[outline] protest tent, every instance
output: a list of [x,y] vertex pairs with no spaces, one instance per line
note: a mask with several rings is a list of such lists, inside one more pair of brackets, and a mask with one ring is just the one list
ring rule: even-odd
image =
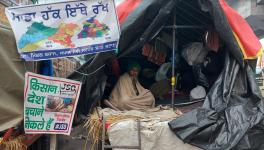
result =
[[[173,11],[181,8],[179,12],[176,11],[176,17],[183,25],[187,25],[188,19],[181,22],[181,18],[189,18],[184,15],[190,15],[191,20],[188,25],[199,26],[205,26],[213,23],[225,45],[227,51],[224,70],[209,92],[203,107],[201,109],[195,110],[170,123],[171,127],[182,140],[205,149],[224,149],[235,148],[239,149],[260,148],[262,144],[255,138],[261,139],[262,135],[261,131],[263,128],[261,123],[262,119],[263,106],[259,90],[255,83],[253,74],[248,64],[250,62],[244,60],[245,56],[241,48],[241,43],[243,46],[243,36],[235,28],[235,22],[232,27],[225,14],[222,8],[221,1],[202,1],[200,2],[192,0],[188,1],[156,0],[151,1],[147,0],[137,1],[135,5],[132,1],[125,1],[128,5],[120,5],[119,10],[132,3],[134,7],[125,15],[122,24],[122,34],[117,57],[121,59],[142,48],[145,43],[153,39],[163,26],[172,24]],[[86,115],[94,102],[103,98],[106,85],[106,81],[109,76],[107,73],[108,65],[116,65],[110,60],[116,57],[114,53],[109,52],[88,56],[89,61],[68,78],[83,81],[83,87],[78,112]],[[25,71],[23,68],[23,63],[19,61],[18,56],[15,52],[12,61],[4,59],[2,65],[8,66],[3,68],[7,73],[9,68],[11,71],[8,77],[4,73],[2,78],[9,79],[2,83],[3,93],[5,102],[10,104],[2,103],[4,107],[3,116],[1,122],[9,124],[0,130],[4,130],[16,124],[22,120],[23,102],[19,100],[23,100],[23,79]],[[199,40],[204,32],[203,28],[188,30],[179,30],[177,35],[185,36],[182,41],[180,36],[176,37],[182,45],[189,41]],[[16,51],[14,39],[11,32],[3,28],[2,37],[10,38],[2,41],[8,41],[13,43],[2,43],[4,48],[3,53],[3,58],[7,58],[5,49],[11,49],[10,44]],[[254,58],[257,54],[259,46],[254,40],[249,42],[256,46],[256,50],[247,58]],[[229,126],[235,126],[234,133],[222,134],[226,131],[230,131]],[[202,122],[196,122],[191,124],[196,126],[191,126],[189,121],[195,120],[203,120]],[[232,33],[237,31],[237,37]],[[237,42],[240,36],[241,42]],[[13,105],[10,110],[9,104]],[[11,101],[18,101],[13,104]],[[201,9],[208,12],[204,13]],[[196,36],[193,33],[198,32]],[[16,78],[12,78],[14,74]],[[12,84],[20,84],[15,86]],[[123,11],[128,11],[124,8]],[[169,28],[167,32],[171,31]],[[199,119],[195,116],[201,117]],[[248,120],[245,122],[241,121]]]
[[[192,41],[199,41],[208,26],[213,25],[218,32],[224,48],[225,54],[223,70],[207,94],[205,101],[202,107],[185,114],[169,123],[170,128],[174,131],[177,136],[185,142],[204,149],[259,149],[264,148],[260,141],[264,135],[263,132],[263,114],[264,110],[262,98],[259,88],[256,83],[253,71],[255,60],[261,53],[261,46],[257,38],[245,20],[226,4],[224,0],[200,0],[179,1],[171,0],[143,0],[135,1],[127,0],[121,4],[118,9],[119,17],[124,13],[121,23],[121,37],[119,43],[118,54],[110,52],[102,53],[91,56],[87,62],[75,72],[68,77],[71,79],[78,80],[83,82],[77,113],[87,115],[95,102],[102,100],[106,89],[109,68],[114,72],[116,63],[111,59],[117,58],[121,61],[124,58],[142,49],[145,43],[154,39],[165,27],[173,24],[174,12],[176,15],[176,25],[183,27],[177,30],[176,38],[178,41],[178,47]],[[132,6],[133,3],[133,10],[123,9],[127,6]],[[166,29],[167,33],[171,33],[172,29]],[[184,29],[189,27],[192,26],[189,30]]]
[[0,103],[0,131],[3,131],[7,129],[15,126],[21,122],[23,118],[23,107],[24,75],[26,71],[25,68],[25,64],[20,58],[17,52],[15,40],[13,33],[11,29],[5,26],[0,26],[0,34],[1,38],[0,43],[0,57],[1,55],[0,64],[0,68],[2,72],[0,75],[1,80],[0,85],[0,96],[1,94]]

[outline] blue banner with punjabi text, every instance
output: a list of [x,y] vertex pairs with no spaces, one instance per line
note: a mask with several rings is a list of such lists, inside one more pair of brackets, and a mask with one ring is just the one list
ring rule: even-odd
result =
[[84,0],[82,1],[77,1],[56,3],[39,5],[34,5],[6,8],[6,14],[14,32],[16,40],[18,51],[23,59],[30,61],[50,59],[55,58],[89,54],[97,53],[116,50],[118,45],[118,41],[120,36],[120,31],[115,9],[114,0]]

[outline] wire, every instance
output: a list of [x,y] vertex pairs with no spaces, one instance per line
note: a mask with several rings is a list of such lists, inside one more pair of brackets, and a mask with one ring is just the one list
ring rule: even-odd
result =
[[95,73],[105,66],[105,64],[101,66],[94,71],[88,74],[80,72],[76,70],[73,71],[83,75],[84,76],[89,76]]

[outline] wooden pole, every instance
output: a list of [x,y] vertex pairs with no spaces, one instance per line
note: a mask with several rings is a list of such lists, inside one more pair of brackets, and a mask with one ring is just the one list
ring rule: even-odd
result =
[[57,142],[57,136],[55,135],[50,135],[50,150],[56,150]]

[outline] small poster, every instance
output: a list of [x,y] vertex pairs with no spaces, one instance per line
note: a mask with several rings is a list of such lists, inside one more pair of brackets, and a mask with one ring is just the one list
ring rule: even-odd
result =
[[24,127],[25,133],[34,133],[61,134],[70,135],[72,123],[73,119],[81,88],[81,83],[79,82],[67,79],[61,78],[50,77],[36,74],[35,73],[27,72],[25,76],[25,92],[24,99],[25,97],[24,110]]
[[114,0],[83,0],[81,1],[75,1],[54,3],[37,5],[19,6],[6,8],[5,12],[8,19],[14,32],[16,40],[18,51],[23,59],[30,61],[50,59],[55,58],[97,53],[101,52],[112,51],[117,49],[120,33],[119,24],[117,18]]

